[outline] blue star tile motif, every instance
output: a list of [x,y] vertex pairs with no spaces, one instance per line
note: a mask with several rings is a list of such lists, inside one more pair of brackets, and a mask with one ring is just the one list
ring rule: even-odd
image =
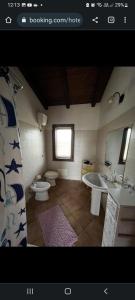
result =
[[24,237],[19,244],[19,246],[26,247],[27,245],[27,241],[26,237]]
[[13,171],[17,173],[19,173],[18,168],[22,167],[22,164],[17,164],[14,158],[13,160],[12,158],[11,165],[5,165],[5,167],[9,169],[6,174],[7,174]]
[[16,142],[15,139],[12,143],[8,143],[13,146],[13,149],[17,148],[20,149],[19,142]]
[[18,230],[14,233],[17,234],[16,239],[18,237],[21,231],[24,231],[24,226],[26,225],[26,221],[24,224],[20,223],[19,226]]
[[24,212],[25,214],[26,209],[24,208],[23,210],[22,207],[19,213],[17,213],[21,216]]

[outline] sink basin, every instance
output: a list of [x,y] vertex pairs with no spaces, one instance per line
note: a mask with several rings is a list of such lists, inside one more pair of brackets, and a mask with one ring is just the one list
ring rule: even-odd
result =
[[84,175],[83,175],[82,179],[85,184],[93,189],[93,188],[101,191],[102,192],[107,192],[107,185],[106,185],[104,180],[99,173],[88,173]]
[[101,193],[104,192],[108,193],[108,188],[111,188],[116,190],[116,188],[118,188],[116,184],[112,182],[106,180],[98,173],[88,173],[84,175],[83,174],[82,180],[86,185],[92,188],[91,199],[90,206],[91,204],[90,210],[91,214],[98,216],[99,216],[100,211],[101,197]]

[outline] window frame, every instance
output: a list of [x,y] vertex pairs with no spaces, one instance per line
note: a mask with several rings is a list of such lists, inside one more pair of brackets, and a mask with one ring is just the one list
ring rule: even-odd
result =
[[[74,141],[75,135],[74,128],[74,124],[53,124],[52,127],[52,143],[53,157],[53,161],[74,161]],[[55,130],[58,128],[65,128],[63,127],[68,128],[70,128],[72,132],[71,145],[71,154],[70,158],[58,158],[56,157],[55,144]]]
[[[125,165],[126,163],[126,159],[124,162],[123,158],[125,149],[127,136],[128,130],[128,129],[132,127],[127,127],[125,128],[124,128],[122,140],[121,149],[120,151],[119,162],[117,163]],[[129,142],[130,144],[130,141]],[[128,146],[129,148],[129,145]]]

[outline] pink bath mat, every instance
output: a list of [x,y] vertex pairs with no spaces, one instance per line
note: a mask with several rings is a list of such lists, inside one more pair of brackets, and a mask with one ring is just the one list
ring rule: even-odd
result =
[[53,207],[38,215],[38,217],[41,227],[46,247],[47,246],[57,246],[55,247],[62,246],[60,247],[66,246],[68,247],[73,246],[74,243],[78,240],[77,236],[75,232],[68,221],[59,205],[57,205]]

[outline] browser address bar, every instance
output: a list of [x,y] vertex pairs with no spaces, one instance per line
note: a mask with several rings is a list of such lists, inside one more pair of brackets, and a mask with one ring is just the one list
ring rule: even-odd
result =
[[19,14],[17,20],[19,26],[24,27],[78,27],[82,25],[83,23],[83,18],[81,14],[77,13],[25,13],[23,14]]

